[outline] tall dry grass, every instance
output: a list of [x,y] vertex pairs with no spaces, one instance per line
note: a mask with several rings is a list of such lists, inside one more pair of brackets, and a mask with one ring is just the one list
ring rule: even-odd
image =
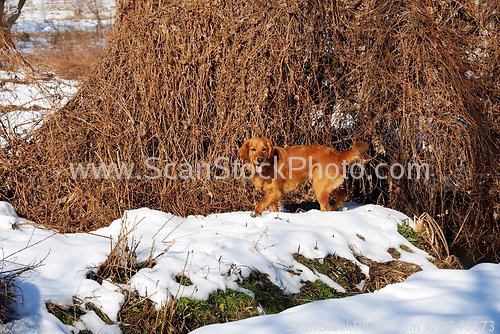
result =
[[33,50],[25,57],[27,61],[41,73],[47,72],[62,78],[72,80],[79,80],[85,77],[89,74],[102,55],[108,32],[106,31],[86,31],[70,30],[37,36],[37,34],[26,35],[19,37],[22,39],[33,44]]
[[[245,180],[230,178],[223,181],[205,177],[173,180],[163,177],[153,180],[135,177],[156,174],[143,163],[150,157],[158,157],[154,165],[161,168],[170,163],[213,163],[218,156],[236,160],[237,148],[250,136],[267,136],[278,145],[316,143],[343,149],[350,145],[353,139],[365,139],[373,145],[364,178],[347,182],[353,198],[364,202],[379,203],[419,217],[424,211],[435,218],[447,238],[480,258],[487,255],[498,257],[500,208],[499,159],[499,1],[372,0],[368,1],[258,1],[252,2],[201,0],[183,1],[121,0],[116,21],[105,53],[76,96],[64,107],[47,120],[29,143],[12,142],[2,153],[1,195],[12,202],[20,212],[30,219],[68,231],[93,229],[107,224],[127,209],[146,206],[184,215],[250,209],[259,197]],[[97,163],[135,163],[135,175],[130,179],[73,179],[68,163]],[[417,180],[406,175],[400,179],[369,179],[378,163],[394,164],[427,163],[430,167],[430,180]],[[303,196],[299,193],[286,198],[285,202],[300,202]],[[180,168],[169,171],[171,175],[180,172]]]

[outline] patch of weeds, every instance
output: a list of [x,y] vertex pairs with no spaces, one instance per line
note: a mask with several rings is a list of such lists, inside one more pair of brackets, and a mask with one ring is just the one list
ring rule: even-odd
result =
[[78,304],[68,305],[59,305],[52,303],[48,302],[44,305],[46,305],[47,311],[52,314],[64,324],[67,325],[73,325],[74,322],[78,320],[81,316],[85,314],[85,313]]
[[398,225],[398,232],[406,239],[415,246],[421,249],[423,249],[423,239],[422,235],[418,233],[411,227],[403,223],[399,224]]
[[267,275],[256,272],[252,272],[250,276],[240,282],[241,286],[255,293],[255,299],[244,293],[232,290],[218,291],[210,296],[208,300],[204,301],[184,297],[172,302],[157,313],[152,301],[141,299],[136,296],[127,301],[119,315],[120,326],[124,334],[147,333],[163,333],[167,330],[172,333],[186,333],[206,325],[236,321],[260,315],[261,308],[270,314],[281,312],[291,307],[318,300],[334,298],[338,295],[336,291],[320,281],[306,283],[298,294],[286,295],[283,291],[270,281]]
[[260,306],[269,314],[274,314],[279,313],[289,308],[307,303],[313,301],[335,298],[339,298],[360,293],[357,286],[365,277],[357,266],[351,262],[333,255],[327,257],[321,260],[315,259],[307,259],[301,255],[295,254],[294,256],[296,260],[314,271],[325,275],[335,281],[346,289],[347,293],[340,292],[329,286],[320,280],[312,282],[305,282],[298,294],[287,294],[268,279],[268,275],[257,272],[252,272],[250,276],[244,279],[240,284],[242,287],[252,291],[255,295],[255,299]]
[[223,323],[244,319],[259,315],[258,306],[256,300],[244,293],[231,290],[225,291],[218,291],[210,296],[207,301],[196,300],[184,297],[173,301],[158,311],[156,311],[154,303],[147,299],[143,299],[137,296],[131,296],[123,307],[119,314],[120,328],[124,334],[148,333],[187,333],[200,327],[212,324]]
[[[154,245],[151,248],[151,252],[146,262],[138,263],[137,258],[137,250],[139,243],[132,235],[130,245],[129,244],[129,237],[136,227],[132,226],[130,229],[124,224],[122,224],[120,232],[118,236],[116,244],[112,248],[105,262],[94,268],[87,273],[86,278],[94,280],[101,284],[103,280],[108,279],[115,283],[121,284],[125,284],[130,281],[131,277],[137,273],[141,268],[152,268],[155,264],[156,258],[153,257]],[[125,221],[127,220],[126,214],[122,220]]]
[[[369,266],[369,277],[366,278],[363,288],[363,292],[373,292],[389,284],[391,284],[405,281],[410,275],[422,270],[420,266],[415,264],[397,260],[395,260],[383,263],[379,263],[373,260],[369,259],[354,251],[353,254],[362,264]],[[388,251],[389,253],[402,255],[398,251],[391,247]]]
[[100,319],[108,325],[112,325],[113,323],[103,311],[92,303],[86,303],[85,305],[86,309],[90,311],[94,311]]
[[128,258],[119,258],[113,255],[110,255],[107,260],[98,266],[88,271],[85,278],[94,280],[101,284],[103,280],[108,279],[115,283],[122,284],[126,284],[140,269],[147,268],[151,268],[156,264],[154,261],[141,263],[137,263],[136,260],[135,248],[131,250],[127,248]]
[[139,334],[162,333],[166,332],[173,333],[183,333],[187,332],[184,327],[182,317],[175,314],[176,308],[176,301],[172,302],[158,311],[156,311],[155,303],[148,299],[140,298],[139,296],[131,294],[122,308],[118,315],[118,320],[120,324],[120,328],[124,334]]
[[185,325],[185,329],[188,331],[211,324],[223,323],[245,319],[259,315],[258,305],[255,299],[244,293],[231,290],[225,291],[218,291],[211,295],[207,301],[194,300],[189,298],[182,298],[178,301],[177,308],[177,314],[181,316]]
[[459,259],[455,256],[451,255],[443,259],[429,258],[428,259],[428,260],[439,268],[442,269],[450,269],[463,270],[464,268],[462,264]]
[[372,292],[380,289],[387,285],[405,281],[408,277],[416,272],[421,271],[421,267],[415,264],[401,261],[392,261],[384,263],[379,263],[373,262],[370,266],[369,277],[367,280],[364,288],[365,292]]
[[283,291],[272,282],[269,279],[267,274],[263,274],[259,272],[254,271],[247,277],[240,282],[240,286],[253,292],[255,295],[254,300],[269,314],[275,314],[283,311],[291,307],[298,305],[290,296],[285,295]]
[[404,245],[400,245],[400,249],[409,253],[413,253],[413,252],[408,246]]
[[401,257],[401,253],[396,249],[392,247],[388,249],[387,250],[387,251],[393,258],[397,260]]
[[361,282],[366,279],[366,276],[362,273],[360,268],[354,263],[348,260],[335,255],[330,255],[321,260],[315,259],[308,259],[299,254],[294,254],[294,259],[298,262],[304,265],[313,271],[326,275],[331,279],[343,287],[347,292],[344,294],[337,292],[339,298],[360,293],[358,287]]
[[11,319],[12,313],[15,307],[17,302],[17,298],[16,287],[13,279],[9,279],[2,276],[0,279],[0,324],[8,323]]
[[426,213],[423,213],[422,215],[414,217],[415,225],[420,232],[418,235],[420,236],[422,241],[417,247],[421,248],[432,256],[432,257],[428,260],[441,269],[464,269],[462,264],[456,256],[450,254],[450,247],[442,227],[435,220],[435,219]]
[[315,301],[336,298],[340,298],[345,296],[345,294],[337,291],[321,281],[322,280],[317,280],[314,282],[306,282],[301,289],[300,293],[295,295],[291,295],[290,297],[297,300],[297,305],[313,301]]
[[[56,317],[60,321],[64,324],[67,325],[73,326],[76,321],[78,321],[81,316],[85,314],[85,313],[80,306],[80,304],[66,305],[59,305],[52,303],[48,302],[45,304],[48,312]],[[83,330],[78,332],[78,334],[92,334],[91,330]]]
[[189,277],[186,276],[182,274],[179,274],[175,276],[176,282],[180,284],[185,286],[189,286],[193,285],[193,284]]

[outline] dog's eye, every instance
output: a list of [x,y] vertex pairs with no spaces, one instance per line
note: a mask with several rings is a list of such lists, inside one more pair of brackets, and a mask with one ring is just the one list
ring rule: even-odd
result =
[[253,151],[256,151],[256,149],[254,148],[250,149]]
[[267,151],[265,150],[267,149],[263,148],[263,152]]

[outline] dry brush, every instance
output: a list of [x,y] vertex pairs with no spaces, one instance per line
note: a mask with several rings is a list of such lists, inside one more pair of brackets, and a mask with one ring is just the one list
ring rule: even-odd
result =
[[[406,0],[332,1],[271,0],[250,2],[207,0],[175,1],[145,0],[141,1],[121,0],[119,4],[117,17],[105,54],[79,91],[66,106],[49,117],[28,143],[12,139],[2,153],[1,194],[29,219],[68,231],[94,229],[105,225],[128,209],[146,206],[183,215],[250,209],[258,197],[246,180],[230,177],[220,181],[201,172],[201,178],[173,179],[165,177],[150,179],[141,176],[156,174],[143,162],[155,156],[154,165],[161,169],[170,163],[213,164],[217,157],[227,157],[226,168],[236,158],[237,149],[245,139],[255,135],[268,137],[278,145],[316,143],[344,149],[355,139],[368,140],[372,145],[365,177],[347,182],[352,195],[360,201],[383,204],[419,217],[424,211],[434,217],[455,245],[464,245],[480,254],[497,254],[500,244],[498,239],[500,206],[499,155],[499,1]],[[69,163],[135,164],[133,178],[72,178]],[[394,164],[427,163],[430,167],[430,178],[417,180],[406,176],[398,180],[369,178],[378,163]],[[288,196],[287,202],[303,201],[303,193]],[[180,171],[170,170],[170,176]]]

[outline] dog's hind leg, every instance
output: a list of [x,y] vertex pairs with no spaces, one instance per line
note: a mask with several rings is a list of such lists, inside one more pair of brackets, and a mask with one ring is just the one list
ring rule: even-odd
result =
[[323,184],[319,183],[313,183],[313,189],[321,208],[321,211],[331,211],[331,208],[329,202],[329,192],[328,190]]
[[332,187],[329,183],[327,179],[323,179],[319,178],[317,173],[316,173],[314,174],[313,175],[313,180],[312,184],[314,192],[319,203],[321,208],[321,211],[331,211],[331,208],[329,202],[329,195],[332,189],[328,188]]
[[334,211],[336,211],[342,207],[344,200],[345,202],[346,196],[346,192],[342,190],[338,189],[332,192],[335,197],[335,204],[332,209]]
[[[319,203],[322,211],[335,211],[339,209],[345,199],[346,195],[342,190],[333,190],[339,187],[342,183],[343,179],[338,177],[338,178],[331,179],[326,177],[321,178],[320,172],[316,170],[312,176],[312,183],[314,192]],[[329,197],[332,191],[336,198],[336,202],[333,208],[330,207]]]

